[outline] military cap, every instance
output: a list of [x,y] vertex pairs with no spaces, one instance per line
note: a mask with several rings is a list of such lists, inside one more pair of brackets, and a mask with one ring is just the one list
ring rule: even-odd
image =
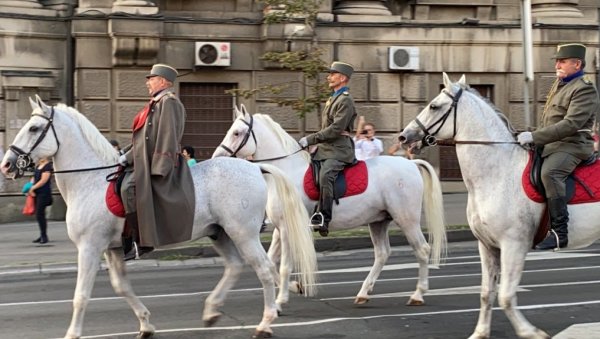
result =
[[172,67],[168,65],[164,64],[154,64],[150,72],[150,74],[146,75],[146,78],[148,78],[156,76],[160,76],[171,82],[175,82],[177,75],[178,77],[178,72]]
[[340,73],[350,78],[354,71],[353,66],[347,63],[336,61],[337,62],[333,62],[329,70],[329,73]]
[[583,44],[575,43],[571,43],[567,44],[558,45],[557,48],[556,53],[553,58],[554,59],[576,58],[581,60],[585,60],[586,48]]

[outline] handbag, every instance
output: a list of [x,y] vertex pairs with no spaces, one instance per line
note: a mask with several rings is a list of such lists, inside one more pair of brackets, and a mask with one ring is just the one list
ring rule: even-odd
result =
[[35,199],[33,196],[29,195],[27,195],[25,202],[25,204],[22,210],[22,214],[25,215],[34,215],[35,213]]

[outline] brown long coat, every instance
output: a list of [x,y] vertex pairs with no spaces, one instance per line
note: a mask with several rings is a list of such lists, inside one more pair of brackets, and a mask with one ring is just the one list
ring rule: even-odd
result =
[[154,98],[154,102],[144,126],[133,133],[133,146],[126,154],[128,163],[133,164],[134,170],[137,212],[142,246],[161,246],[190,240],[192,231],[195,208],[195,199],[194,186],[189,168],[182,156],[180,144],[183,134],[186,115],[184,106],[171,88],[165,90]]

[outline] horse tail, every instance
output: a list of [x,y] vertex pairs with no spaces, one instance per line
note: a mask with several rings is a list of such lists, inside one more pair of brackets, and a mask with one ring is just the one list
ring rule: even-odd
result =
[[435,265],[439,265],[441,260],[447,256],[447,240],[445,227],[444,212],[441,184],[434,168],[428,162],[418,159],[412,160],[418,166],[424,181],[424,207],[428,233],[429,233],[429,243],[431,247],[431,263]]
[[[308,227],[309,223],[308,214],[305,208],[300,195],[295,187],[285,176],[283,172],[275,166],[267,164],[258,164],[261,169],[273,180],[266,180],[269,187],[269,200],[267,208],[267,216],[272,220],[278,214],[282,216],[284,222],[280,224],[280,230],[282,250],[282,257],[284,257],[288,247],[295,271],[300,275],[300,282],[304,290],[305,296],[312,296],[316,295],[317,287],[316,283],[317,261],[311,228]],[[284,264],[283,258],[281,263]],[[275,188],[275,192],[271,191]]]

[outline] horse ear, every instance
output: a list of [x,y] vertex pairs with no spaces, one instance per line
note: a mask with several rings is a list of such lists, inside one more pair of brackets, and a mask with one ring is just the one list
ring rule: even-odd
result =
[[460,85],[462,86],[460,87],[466,87],[466,77],[464,73],[459,80],[458,83]]
[[443,83],[446,89],[450,89],[452,84],[446,72],[443,72]]
[[34,101],[30,96],[29,99],[32,110],[34,110],[39,107],[38,103]]
[[236,119],[243,115],[243,112],[240,110],[239,110],[237,106],[234,106],[235,118]]
[[43,110],[42,111],[46,113],[50,111],[49,107],[45,104],[39,96],[39,95],[36,94],[36,100],[38,107],[39,107]]
[[241,106],[242,113],[245,117],[245,115],[250,115],[246,108],[242,103]]

